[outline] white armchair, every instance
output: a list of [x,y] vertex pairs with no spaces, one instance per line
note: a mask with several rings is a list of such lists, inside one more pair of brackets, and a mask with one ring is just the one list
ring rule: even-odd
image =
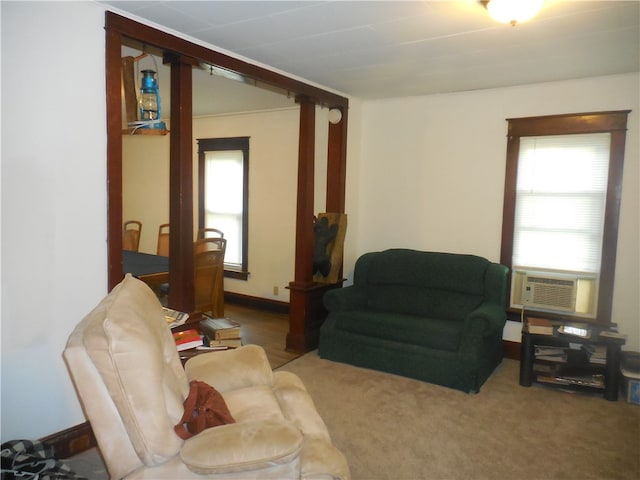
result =
[[[178,479],[201,478],[232,479],[262,478],[349,479],[349,468],[342,454],[333,446],[327,430],[303,384],[297,376],[287,372],[272,372],[262,347],[248,345],[234,350],[206,353],[190,359],[183,368],[158,300],[146,284],[128,275],[75,329],[68,340],[64,355],[86,415],[90,422],[111,477],[133,479]],[[183,415],[183,402],[189,392],[189,380],[202,380],[220,391],[236,423],[211,428],[183,441],[173,430]]]

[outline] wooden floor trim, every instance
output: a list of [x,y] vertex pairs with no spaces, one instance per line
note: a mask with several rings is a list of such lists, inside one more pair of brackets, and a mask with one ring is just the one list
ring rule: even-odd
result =
[[86,422],[52,434],[39,440],[43,443],[53,447],[56,457],[60,459],[65,459],[83,452],[98,445],[97,443],[90,424],[87,420]]
[[278,301],[231,292],[225,292],[224,298],[225,302],[239,305],[275,313],[285,314],[289,314],[289,303]]

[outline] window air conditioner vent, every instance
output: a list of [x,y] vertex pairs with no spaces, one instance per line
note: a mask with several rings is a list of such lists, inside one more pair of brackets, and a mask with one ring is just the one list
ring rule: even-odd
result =
[[523,287],[522,302],[523,306],[553,310],[558,310],[571,312],[575,312],[576,292],[576,279],[571,277],[548,276],[537,274],[526,275]]

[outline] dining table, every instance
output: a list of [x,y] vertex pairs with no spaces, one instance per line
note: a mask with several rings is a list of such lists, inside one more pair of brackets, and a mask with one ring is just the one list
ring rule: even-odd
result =
[[154,291],[158,291],[161,285],[169,282],[169,258],[170,257],[134,251],[122,250],[122,266],[123,274],[129,273],[148,284]]

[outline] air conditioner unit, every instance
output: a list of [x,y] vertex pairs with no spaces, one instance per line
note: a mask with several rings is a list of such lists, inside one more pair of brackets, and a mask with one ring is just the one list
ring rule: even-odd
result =
[[522,286],[522,295],[521,297],[522,305],[527,307],[570,312],[574,312],[576,304],[576,291],[577,281],[576,277],[546,274],[529,272],[525,276]]

